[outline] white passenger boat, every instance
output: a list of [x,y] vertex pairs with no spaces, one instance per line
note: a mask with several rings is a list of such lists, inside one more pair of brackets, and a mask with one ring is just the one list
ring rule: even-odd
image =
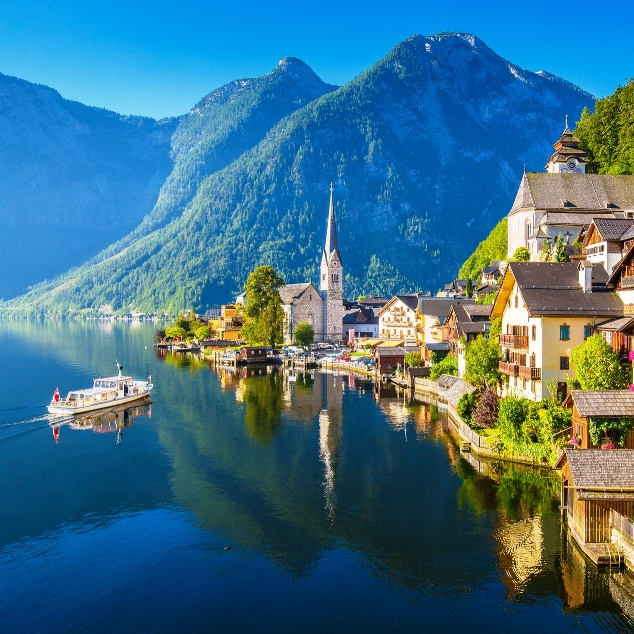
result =
[[47,411],[52,414],[65,415],[81,414],[92,411],[134,402],[148,397],[153,387],[151,376],[145,381],[139,381],[130,376],[123,376],[121,367],[117,361],[118,374],[117,376],[94,379],[93,387],[69,392],[65,399],[60,399],[57,388]]

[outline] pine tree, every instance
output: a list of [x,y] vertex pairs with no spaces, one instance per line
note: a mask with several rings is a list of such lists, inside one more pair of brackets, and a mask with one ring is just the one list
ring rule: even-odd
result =
[[565,249],[565,244],[563,236],[560,233],[556,238],[555,242],[555,246],[554,261],[557,262],[566,262],[567,260]]

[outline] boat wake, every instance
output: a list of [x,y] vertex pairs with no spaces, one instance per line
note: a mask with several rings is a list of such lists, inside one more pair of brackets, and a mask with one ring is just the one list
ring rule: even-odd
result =
[[0,420],[0,438],[15,434],[20,432],[27,431],[48,425],[53,425],[58,426],[62,421],[59,416],[55,416],[47,413],[27,418],[12,420]]

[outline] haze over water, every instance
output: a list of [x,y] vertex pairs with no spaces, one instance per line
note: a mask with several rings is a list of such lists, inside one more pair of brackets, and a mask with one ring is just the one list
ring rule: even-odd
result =
[[[401,394],[376,397],[373,384],[351,376],[314,373],[290,383],[281,372],[216,372],[207,363],[152,350],[152,324],[1,321],[0,326],[2,401],[0,409],[0,632],[188,632],[211,631],[251,632],[452,631],[501,632],[632,631],[624,576],[595,570],[566,539],[559,521],[557,476],[495,464],[483,476],[463,459],[448,433],[445,416],[434,404],[406,404]],[[115,359],[137,379],[153,378],[152,405],[117,417],[87,420],[83,429],[62,425],[56,441],[45,407],[57,385],[62,393],[90,385],[94,376],[115,374]]]

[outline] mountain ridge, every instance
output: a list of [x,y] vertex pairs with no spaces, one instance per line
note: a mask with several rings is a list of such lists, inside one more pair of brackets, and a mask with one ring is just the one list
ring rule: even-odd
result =
[[538,73],[525,71],[500,57],[474,35],[412,36],[345,86],[325,92],[282,117],[257,141],[220,169],[193,179],[192,196],[159,226],[135,233],[101,254],[101,260],[79,268],[53,282],[42,285],[9,306],[53,314],[110,304],[118,310],[166,311],[174,313],[191,305],[200,308],[225,301],[242,286],[249,271],[258,263],[272,263],[289,282],[316,278],[326,219],[328,181],[336,182],[336,209],[347,294],[438,288],[497,220],[508,211],[524,163],[541,167],[562,127],[565,114],[578,112],[593,101],[587,94]]

